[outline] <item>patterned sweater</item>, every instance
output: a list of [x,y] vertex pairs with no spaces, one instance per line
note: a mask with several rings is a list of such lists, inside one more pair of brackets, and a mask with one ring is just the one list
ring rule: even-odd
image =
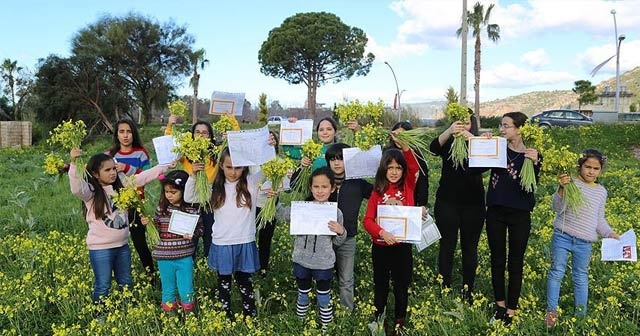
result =
[[[158,230],[160,240],[156,245],[152,253],[152,257],[157,260],[165,260],[178,259],[191,256],[195,249],[192,239],[186,239],[181,235],[172,233],[168,231],[171,214],[174,210],[181,210],[177,207],[170,205],[167,210],[167,215],[161,214],[159,207],[156,211],[156,214],[153,219],[153,223]],[[202,235],[203,230],[202,217],[198,221],[193,237],[198,237]],[[185,206],[184,212],[192,214],[199,214],[199,209],[191,206]]]

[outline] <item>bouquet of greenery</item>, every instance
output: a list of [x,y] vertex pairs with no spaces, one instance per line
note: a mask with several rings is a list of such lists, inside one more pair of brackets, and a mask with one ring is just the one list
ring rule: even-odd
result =
[[[450,159],[452,160],[454,168],[463,167],[464,165],[464,160],[468,158],[468,148],[466,140],[462,134],[456,134],[450,151]],[[459,121],[464,122],[468,121],[470,115],[468,111],[468,108],[456,102],[448,104],[447,113],[448,119],[451,123]]]
[[47,175],[54,176],[60,174],[61,169],[64,167],[64,161],[62,157],[55,153],[50,153],[45,156],[44,164],[42,167],[44,171]]
[[[336,111],[339,121],[344,127],[348,122],[357,121],[362,118],[368,118],[370,123],[378,123],[384,111],[384,104],[382,100],[380,100],[376,103],[369,101],[365,104],[360,103],[360,101],[356,99],[356,100],[349,102],[345,104],[341,104],[336,107]],[[355,137],[354,131],[348,129],[342,142],[352,146],[354,145]]]
[[322,152],[322,144],[316,143],[313,139],[309,139],[302,145],[301,149],[303,157],[307,157],[312,161],[310,165],[306,167],[301,167],[294,184],[292,189],[295,195],[294,198],[298,198],[302,195],[305,195],[308,188],[309,182],[311,177],[313,162],[316,158],[320,156]]
[[[147,218],[151,221],[152,215],[147,212],[146,199],[142,198],[142,191],[136,186],[135,177],[133,175],[125,178],[123,182],[123,188],[116,192],[110,195],[117,208],[121,213],[126,214],[131,209],[135,210],[140,215]],[[160,239],[157,229],[153,223],[145,225],[147,243],[151,246],[155,246]]]
[[[527,122],[519,128],[524,143],[527,148],[534,148],[538,150],[541,150],[543,143],[544,135],[543,131],[540,127],[529,122]],[[527,192],[535,192],[536,188],[536,182],[533,162],[530,158],[526,158],[520,173],[521,183],[521,188]]]
[[384,146],[385,142],[387,141],[390,133],[379,124],[375,123],[368,123],[362,127],[355,135],[354,145],[363,151],[368,151],[373,147],[377,145]]
[[[261,166],[262,173],[265,178],[270,184],[273,191],[278,192],[280,191],[280,187],[286,175],[296,167],[294,161],[288,158],[275,157],[268,161]],[[268,198],[265,204],[262,208],[258,217],[258,224],[259,222],[258,230],[262,229],[267,223],[273,219],[276,213],[276,201],[277,197],[273,196]]]
[[187,104],[184,101],[180,100],[176,100],[174,101],[169,103],[168,106],[169,111],[171,115],[175,115],[183,119],[184,120],[188,120],[190,116]]
[[[65,149],[69,151],[76,148],[81,148],[81,144],[87,133],[86,127],[85,123],[81,120],[76,121],[75,124],[71,119],[60,124],[51,131],[50,132],[50,137],[46,142],[51,145],[58,143]],[[86,164],[82,158],[83,157],[77,157],[76,161],[78,176],[86,181]]]
[[[545,150],[545,163],[542,167],[543,173],[547,174],[555,180],[559,174],[570,174],[571,170],[575,170],[579,155],[568,150],[568,146],[564,146],[560,148],[553,146]],[[583,194],[572,179],[568,184],[564,186],[564,205],[569,208],[575,211],[586,204],[586,201]]]
[[[208,160],[210,160],[210,139],[203,137],[193,137],[191,132],[180,133],[176,138],[177,146],[172,151],[184,156],[192,162],[199,162],[207,164]],[[211,196],[211,191],[206,174],[204,170],[200,170],[195,173],[196,183],[196,199],[201,207],[209,207]]]
[[395,134],[395,138],[397,139],[399,143],[410,148],[422,158],[427,158],[426,154],[434,154],[429,150],[430,142],[426,135],[427,130],[423,128],[417,128],[415,129],[402,131]]
[[212,125],[212,128],[222,136],[223,136],[223,141],[221,145],[215,146],[213,148],[214,155],[212,156],[215,157],[217,162],[219,161],[220,157],[219,157],[223,149],[229,145],[226,138],[226,132],[233,130],[237,125],[237,121],[235,124],[233,119],[227,115],[222,115],[218,121]]

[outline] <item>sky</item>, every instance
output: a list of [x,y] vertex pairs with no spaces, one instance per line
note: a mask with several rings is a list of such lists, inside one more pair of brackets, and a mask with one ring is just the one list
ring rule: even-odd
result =
[[[401,93],[401,103],[418,103],[444,99],[444,94],[449,86],[460,92],[461,56],[461,40],[454,35],[461,22],[462,0],[244,0],[226,1],[112,0],[108,1],[66,0],[23,0],[6,2],[0,12],[0,61],[7,58],[18,61],[18,65],[35,73],[38,60],[52,54],[69,57],[72,39],[77,32],[105,15],[122,16],[133,11],[163,23],[170,21],[187,27],[187,31],[195,37],[194,48],[205,48],[210,63],[201,74],[200,97],[209,97],[213,91],[244,92],[248,100],[256,106],[260,93],[266,93],[269,102],[276,100],[284,107],[303,106],[308,91],[304,84],[290,85],[283,79],[268,77],[260,72],[258,53],[270,30],[281,25],[285,19],[298,13],[323,11],[334,13],[347,25],[361,28],[368,36],[367,52],[372,52],[377,57],[368,75],[349,79],[337,84],[327,83],[318,89],[317,102],[329,105],[355,99],[376,101],[381,99],[388,105],[393,105],[396,88],[392,72],[385,62],[393,67]],[[496,43],[489,41],[484,32],[482,39],[481,101],[488,101],[533,91],[571,89],[575,80],[586,79],[596,83],[615,76],[615,57],[593,77],[589,74],[593,68],[616,53],[616,36],[612,9],[616,10],[617,33],[626,35],[620,49],[620,74],[640,65],[640,1],[568,0],[481,0],[485,7],[495,4],[489,22],[499,24],[501,39]],[[473,59],[474,41],[471,36],[468,43],[467,72],[467,98],[473,102]],[[178,94],[192,93],[186,78]],[[476,1],[468,0],[469,11]]]

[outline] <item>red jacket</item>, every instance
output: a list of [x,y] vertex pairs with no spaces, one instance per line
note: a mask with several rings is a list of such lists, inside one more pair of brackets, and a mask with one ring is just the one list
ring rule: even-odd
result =
[[372,241],[378,245],[387,246],[388,244],[381,240],[379,234],[382,229],[377,222],[377,205],[386,204],[390,198],[394,198],[405,206],[415,206],[414,195],[414,191],[416,186],[417,176],[419,169],[418,163],[412,151],[402,151],[407,163],[407,171],[404,180],[403,188],[399,188],[397,183],[390,183],[385,191],[382,195],[374,189],[368,201],[366,212],[363,221],[364,228],[372,237]]

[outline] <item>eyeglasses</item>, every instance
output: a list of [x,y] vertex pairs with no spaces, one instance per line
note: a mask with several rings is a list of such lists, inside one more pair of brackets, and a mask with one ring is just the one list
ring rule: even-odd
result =
[[512,128],[517,126],[514,125],[502,124],[501,123],[499,127],[503,129],[507,129]]
[[195,134],[208,136],[210,133],[207,131],[200,131],[196,130],[195,133]]

